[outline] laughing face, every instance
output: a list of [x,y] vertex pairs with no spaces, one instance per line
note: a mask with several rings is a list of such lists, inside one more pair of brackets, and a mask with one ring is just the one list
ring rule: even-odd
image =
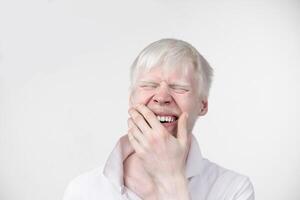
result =
[[191,132],[198,116],[206,114],[207,110],[207,100],[200,97],[198,86],[198,82],[195,76],[195,72],[192,66],[186,66],[185,68],[177,67],[170,68],[157,66],[152,68],[149,70],[144,70],[139,73],[134,84],[130,97],[130,107],[139,104],[145,104],[157,117],[157,118],[168,131],[175,137],[177,133],[177,127],[178,117],[185,111],[188,115],[188,132]]

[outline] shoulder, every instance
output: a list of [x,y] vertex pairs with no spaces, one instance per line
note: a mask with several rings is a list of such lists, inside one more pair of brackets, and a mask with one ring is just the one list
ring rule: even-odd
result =
[[204,163],[203,174],[204,177],[211,182],[211,185],[209,195],[211,199],[218,198],[234,200],[254,200],[254,189],[249,177],[229,169],[227,169],[221,166],[206,159],[204,159]]
[[81,174],[70,181],[67,186],[64,193],[63,200],[81,200],[86,199],[87,195],[89,195],[99,191],[99,188],[104,189],[107,184],[102,172],[102,168],[100,167],[95,169],[94,169]]

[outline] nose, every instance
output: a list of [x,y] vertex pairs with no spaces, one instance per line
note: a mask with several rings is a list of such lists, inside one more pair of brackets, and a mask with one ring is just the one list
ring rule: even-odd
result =
[[172,96],[169,93],[169,89],[167,84],[165,83],[161,83],[159,87],[156,88],[156,91],[153,97],[153,100],[152,101],[157,104],[162,105],[166,105],[171,104],[172,100]]

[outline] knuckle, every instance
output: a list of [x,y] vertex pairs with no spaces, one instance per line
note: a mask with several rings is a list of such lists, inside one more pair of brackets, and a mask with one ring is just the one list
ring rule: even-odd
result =
[[149,137],[149,145],[152,146],[157,144],[158,142],[159,144],[159,138],[156,136],[151,135],[153,136]]
[[132,117],[128,118],[127,123],[128,121],[128,124],[132,123],[132,118],[130,118]]
[[150,111],[146,110],[145,112],[145,116],[146,118],[150,118],[152,113]]
[[134,140],[133,136],[129,133],[128,136],[129,141],[130,141]]
[[132,129],[132,132],[131,132],[134,137],[136,138],[138,135],[137,131],[134,130],[136,129]]
[[133,133],[133,128],[129,128],[128,131],[129,133]]
[[138,122],[142,120],[142,116],[140,115],[136,115],[133,117],[134,121]]

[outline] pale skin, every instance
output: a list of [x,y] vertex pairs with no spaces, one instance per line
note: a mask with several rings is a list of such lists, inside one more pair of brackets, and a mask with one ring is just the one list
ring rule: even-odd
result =
[[[190,199],[185,174],[185,168],[186,160],[190,146],[191,134],[194,124],[198,117],[206,114],[207,110],[207,102],[206,98],[202,98],[199,92],[198,83],[194,75],[194,70],[190,65],[185,68],[175,67],[174,70],[167,70],[159,66],[153,68],[149,71],[144,71],[140,73],[130,96],[130,104],[128,124],[128,135],[129,141],[135,152],[124,161],[124,181],[126,186],[133,191],[144,200],[177,200],[186,200]],[[162,115],[167,116],[174,116],[176,121],[169,123],[161,123],[157,117]]]

